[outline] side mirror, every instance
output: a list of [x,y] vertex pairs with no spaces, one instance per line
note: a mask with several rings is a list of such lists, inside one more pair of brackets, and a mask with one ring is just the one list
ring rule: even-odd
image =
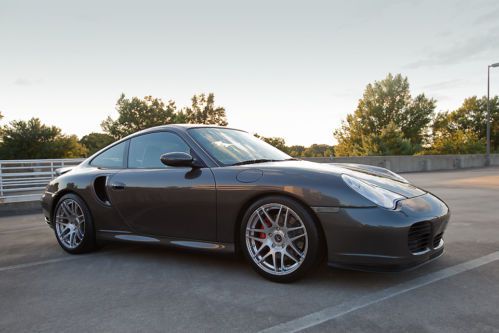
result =
[[193,158],[190,154],[182,152],[171,152],[173,153],[168,153],[161,155],[160,159],[162,163],[168,166],[177,167],[200,167],[200,163],[193,159]]

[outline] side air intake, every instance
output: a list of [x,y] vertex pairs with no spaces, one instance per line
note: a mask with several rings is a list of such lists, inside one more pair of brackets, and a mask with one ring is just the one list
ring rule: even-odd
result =
[[106,188],[107,176],[98,176],[94,181],[94,190],[98,199],[104,204],[106,205],[110,205],[110,201],[108,196],[107,193]]

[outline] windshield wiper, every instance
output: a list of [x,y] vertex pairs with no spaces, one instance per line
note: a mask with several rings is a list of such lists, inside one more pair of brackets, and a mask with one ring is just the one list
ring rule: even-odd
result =
[[265,159],[253,159],[255,160],[250,160],[239,162],[230,165],[233,166],[249,164],[254,164],[258,163],[271,162],[281,161],[283,160]]

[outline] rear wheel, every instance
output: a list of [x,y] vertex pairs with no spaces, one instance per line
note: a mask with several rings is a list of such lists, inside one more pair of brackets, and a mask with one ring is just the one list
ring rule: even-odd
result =
[[283,197],[273,196],[256,201],[248,210],[245,215],[241,227],[241,245],[247,258],[259,274],[273,281],[280,282],[291,282],[301,277],[317,263],[320,256],[320,241],[319,232],[312,217],[302,205],[293,200]]
[[66,251],[72,254],[77,254],[92,251],[95,247],[95,238],[94,227],[90,212],[84,201],[78,196],[74,194],[65,194],[58,202],[55,209],[53,218],[54,224],[54,229],[57,240],[61,247]]

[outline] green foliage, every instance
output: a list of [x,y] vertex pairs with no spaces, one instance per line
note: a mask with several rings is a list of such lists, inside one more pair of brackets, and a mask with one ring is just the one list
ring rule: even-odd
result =
[[73,158],[82,157],[87,154],[87,149],[78,142],[78,138],[74,135],[63,135],[60,129],[54,126],[46,126],[37,118],[33,118],[27,121],[14,121],[9,124],[2,127],[2,143],[0,146],[0,159],[31,159],[54,158]]
[[115,141],[113,137],[107,134],[101,133],[95,133],[95,132],[84,136],[80,139],[80,143],[85,146],[88,150],[88,155],[91,155],[110,144]]
[[459,129],[454,131],[446,131],[439,133],[434,137],[432,147],[422,152],[424,154],[470,154],[485,153],[485,139],[480,139],[477,134],[469,130],[463,130]]
[[194,95],[191,100],[192,106],[184,109],[178,116],[178,121],[181,122],[196,124],[211,124],[223,126],[227,126],[228,123],[226,118],[225,109],[219,106],[215,106],[214,93],[209,93],[208,95],[202,94]]
[[302,156],[306,148],[305,146],[299,145],[295,145],[288,147],[289,151],[288,154],[292,156],[297,157]]
[[165,104],[162,100],[151,96],[147,96],[142,99],[135,97],[128,99],[123,93],[117,101],[116,107],[119,117],[115,120],[108,116],[101,124],[102,129],[116,140],[136,132],[154,126],[170,124],[175,122],[176,110],[175,102],[171,101]]
[[427,128],[431,121],[435,106],[436,100],[426,98],[424,94],[411,98],[408,79],[399,74],[395,75],[389,74],[385,79],[367,85],[362,98],[353,114],[349,114],[339,129],[335,130],[334,135],[338,141],[335,151],[337,156],[351,156],[397,154],[412,154],[420,150],[424,140]]
[[334,156],[334,147],[326,144],[312,144],[312,145],[302,151],[300,155],[295,155],[291,154],[292,156],[305,157],[329,157]]
[[111,136],[115,139],[119,139],[136,132],[150,127],[175,123],[183,123],[214,124],[223,126],[227,125],[225,110],[223,107],[215,106],[215,102],[214,93],[207,94],[193,95],[191,107],[184,108],[182,111],[178,111],[175,102],[171,100],[166,103],[159,99],[151,96],[147,96],[142,99],[135,97],[128,99],[123,93],[118,100],[116,106],[116,110],[119,115],[117,119],[107,117],[101,124],[103,131]]
[[278,137],[266,137],[255,134],[255,136],[271,145],[284,152],[292,156],[297,157],[329,157],[334,155],[334,147],[324,144],[314,144],[307,148],[301,145],[287,146],[285,142],[284,138]]
[[256,135],[254,136],[262,140],[280,150],[286,153],[288,153],[288,147],[286,146],[284,138],[276,137],[267,137],[261,136],[257,134],[253,134]]
[[[446,112],[438,114],[435,118],[433,124],[433,129],[435,145],[437,140],[444,138],[448,138],[455,137],[480,142],[485,146],[486,135],[487,113],[487,96],[479,98],[476,95],[465,99],[461,107],[451,112]],[[491,129],[491,151],[499,151],[499,95],[490,99]],[[444,149],[447,145],[440,145],[439,148]],[[452,153],[444,150],[440,153]],[[477,153],[484,149],[478,149],[476,152]]]
[[410,140],[405,137],[401,129],[394,122],[390,122],[387,126],[382,129],[378,136],[366,136],[363,145],[368,152],[377,152],[376,155],[411,155],[419,150],[419,146],[413,145]]

